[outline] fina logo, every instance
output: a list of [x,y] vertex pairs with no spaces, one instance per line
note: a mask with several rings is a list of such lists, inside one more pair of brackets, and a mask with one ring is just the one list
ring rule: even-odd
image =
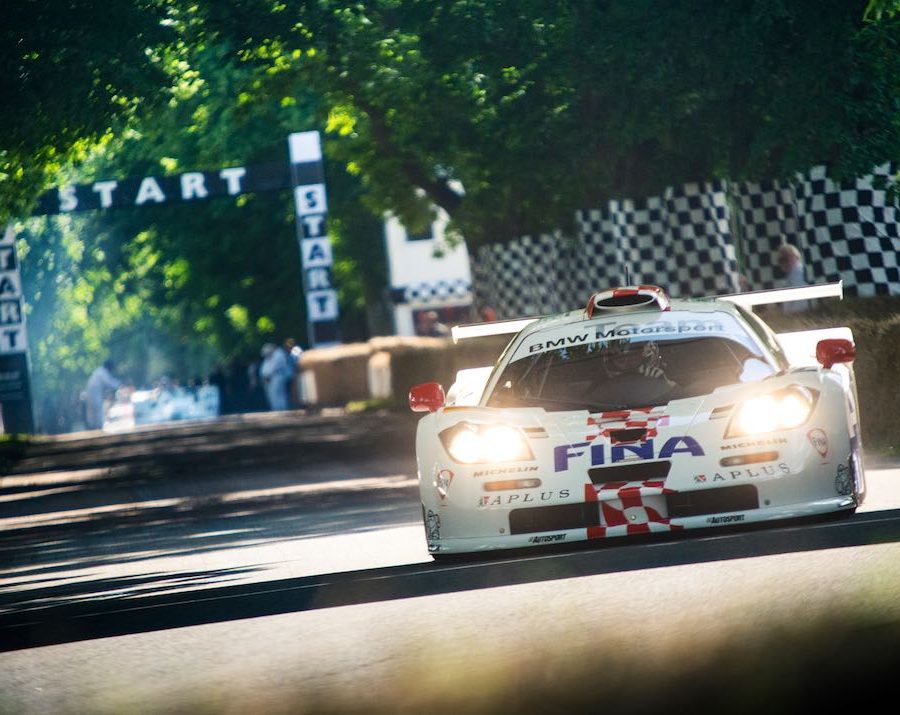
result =
[[[609,462],[612,464],[629,460],[666,459],[677,453],[687,453],[693,456],[705,456],[704,451],[696,440],[688,436],[677,436],[667,439],[660,449],[658,454],[655,453],[653,438],[639,444],[616,444],[611,447]],[[598,466],[606,463],[606,445],[583,442],[573,444],[561,445],[554,448],[554,472],[567,471],[569,459],[584,456],[585,448],[590,447],[590,466]]]

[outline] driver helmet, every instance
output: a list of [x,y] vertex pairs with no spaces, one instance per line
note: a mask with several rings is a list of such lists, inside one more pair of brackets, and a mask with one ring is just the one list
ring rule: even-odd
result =
[[652,375],[654,368],[658,367],[661,361],[658,347],[654,341],[634,342],[624,339],[611,341],[603,348],[603,358],[604,366],[609,374],[614,376],[636,372],[647,375]]

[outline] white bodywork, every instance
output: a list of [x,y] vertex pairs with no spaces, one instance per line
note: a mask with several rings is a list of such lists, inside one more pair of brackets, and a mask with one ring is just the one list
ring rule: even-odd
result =
[[[462,371],[442,407],[420,419],[416,443],[421,501],[429,552],[439,555],[519,547],[646,533],[767,521],[855,510],[865,494],[855,385],[851,366],[838,363],[828,370],[815,362],[815,344],[824,337],[853,338],[848,328],[776,335],[728,301],[673,301],[671,313],[647,309],[619,314],[607,313],[588,319],[582,310],[531,322],[513,338],[496,367]],[[739,378],[709,391],[671,399],[655,406],[607,409],[487,406],[506,366],[548,348],[561,352],[574,345],[590,353],[598,334],[670,332],[694,321],[695,326],[717,325],[759,355],[748,362],[759,364],[758,373],[746,368]],[[439,434],[461,423],[472,425],[503,424],[521,434],[534,458],[492,463],[465,464],[452,459]],[[753,435],[731,436],[736,409],[749,399],[765,394],[782,394],[786,388],[814,395],[813,407],[801,425]]]

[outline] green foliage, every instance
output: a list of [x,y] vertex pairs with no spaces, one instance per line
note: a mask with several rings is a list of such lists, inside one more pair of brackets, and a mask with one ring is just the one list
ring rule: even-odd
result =
[[0,94],[4,99],[5,110],[0,112],[0,222],[27,214],[35,199],[69,162],[83,159],[94,142],[158,102],[160,87],[165,85],[165,76],[153,48],[164,48],[175,39],[172,29],[167,23],[169,0],[132,0],[111,3],[106,0],[19,0],[4,4],[0,35]]
[[[287,191],[208,201],[33,219],[22,224],[22,269],[29,307],[29,329],[39,422],[53,432],[79,412],[78,394],[91,370],[105,358],[113,357],[124,379],[143,387],[165,374],[185,380],[209,374],[216,363],[255,358],[262,343],[292,337],[305,344],[306,322],[292,195]],[[183,47],[160,60],[170,78],[169,99],[128,131],[94,148],[73,180],[149,175],[287,159],[287,134],[317,127],[317,100],[309,92],[295,91],[290,103],[280,93],[262,90],[260,76],[250,67],[239,65],[223,43],[206,45],[187,28]],[[327,167],[331,207],[336,214],[332,235],[346,331],[349,336],[367,336],[367,299],[380,301],[379,287],[385,282],[380,222],[359,204],[359,181],[338,167]]]
[[[687,4],[637,0],[550,4],[533,0],[374,0],[368,3],[183,0],[41,0],[22,0],[5,9],[0,54],[0,90],[16,100],[0,109],[0,218],[25,215],[47,183],[175,172],[284,159],[286,134],[324,127],[331,233],[345,340],[359,340],[377,331],[385,272],[381,215],[390,210],[414,231],[429,221],[434,203],[449,212],[455,237],[464,236],[470,248],[524,234],[567,227],[574,210],[692,180],[785,178],[825,162],[833,178],[856,176],[900,155],[900,21],[896,0],[703,1]],[[29,222],[22,247],[37,384],[71,392],[109,351],[117,354],[136,381],[150,379],[164,369],[196,375],[216,360],[255,353],[260,341],[293,334],[303,343],[305,327],[291,199],[287,193],[209,202],[202,212],[174,207]]]
[[[445,2],[387,0],[349,5],[336,2],[288,4],[263,0],[200,4],[206,24],[241,48],[243,56],[326,97],[332,126],[346,138],[335,152],[364,179],[372,207],[397,211],[409,226],[423,219],[423,196],[446,209],[471,246],[565,225],[575,208],[593,206],[612,197],[645,195],[690,180],[785,178],[825,162],[835,177],[857,176],[900,154],[900,61],[898,23],[891,12],[877,12],[878,22],[865,20],[866,3],[841,0],[755,3],[714,0],[687,4],[632,0],[597,3],[545,3],[528,0]],[[461,181],[465,195],[453,189]]]

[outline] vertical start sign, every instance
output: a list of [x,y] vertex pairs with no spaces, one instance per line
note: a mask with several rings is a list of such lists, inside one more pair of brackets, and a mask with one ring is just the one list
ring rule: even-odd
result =
[[320,135],[318,130],[291,134],[288,138],[292,185],[295,203],[297,234],[300,247],[310,347],[320,347],[341,343],[337,294],[332,281],[332,252],[327,233],[327,203]]
[[0,239],[0,413],[3,433],[33,433],[34,429],[30,390],[27,353],[27,340],[21,280],[15,245],[15,233],[10,225]]

